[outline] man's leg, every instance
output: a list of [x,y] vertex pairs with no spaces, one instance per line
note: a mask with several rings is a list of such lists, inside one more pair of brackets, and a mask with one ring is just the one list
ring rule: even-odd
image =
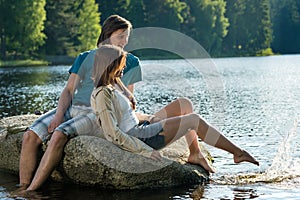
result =
[[42,141],[33,131],[29,130],[24,133],[23,137],[21,153],[20,158],[19,167],[20,173],[19,171],[20,181],[20,187],[27,187],[30,183],[37,165],[37,156],[39,149],[39,148],[42,143]]
[[[72,114],[73,118],[68,120],[63,123],[56,129],[52,135],[47,148],[43,156],[39,166],[31,183],[27,190],[35,190],[39,188],[46,180],[51,174],[54,169],[58,164],[62,158],[64,147],[68,140],[68,138],[72,138],[78,135],[87,135],[96,127],[98,127],[95,122],[96,118],[94,113],[90,109],[75,111],[77,110],[73,109],[75,114]],[[74,115],[77,114],[77,116]]]
[[47,148],[43,156],[39,166],[31,183],[27,189],[28,190],[35,190],[39,188],[46,180],[51,174],[54,169],[58,164],[62,157],[64,147],[68,139],[67,136],[59,131],[55,131],[52,136],[50,140]]
[[43,141],[46,140],[49,136],[48,130],[48,126],[52,119],[56,111],[55,109],[48,112],[37,119],[29,128],[23,135],[21,152],[20,157],[19,167],[20,187],[25,188],[30,184],[37,166],[38,165],[37,161],[38,157],[39,149]]

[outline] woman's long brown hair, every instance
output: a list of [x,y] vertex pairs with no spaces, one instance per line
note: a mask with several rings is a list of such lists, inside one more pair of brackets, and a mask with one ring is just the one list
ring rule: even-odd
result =
[[135,109],[136,107],[136,103],[135,99],[133,95],[125,86],[122,82],[119,75],[123,70],[125,66],[126,62],[126,52],[124,51],[119,47],[111,45],[101,45],[96,51],[96,53],[94,59],[94,64],[92,74],[92,78],[94,82],[94,87],[96,88],[102,86],[113,85],[117,84],[123,92],[125,96],[129,99],[132,105],[132,108]]

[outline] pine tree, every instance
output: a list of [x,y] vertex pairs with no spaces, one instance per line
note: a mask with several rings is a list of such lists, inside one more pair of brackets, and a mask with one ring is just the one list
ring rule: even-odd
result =
[[76,0],[72,1],[56,0],[47,0],[46,11],[47,9],[47,17],[46,28],[45,32],[47,36],[47,42],[45,46],[45,51],[46,55],[66,55],[75,57],[79,53],[96,47],[96,42],[101,30],[100,21],[100,14],[98,11],[98,6],[95,2],[95,0]]
[[0,21],[1,35],[1,45],[2,59],[6,59],[6,52],[15,57],[24,58],[30,57],[35,54],[39,47],[44,44],[45,36],[43,32],[44,28],[44,22],[46,18],[46,13],[44,8],[45,4],[45,0],[20,0],[16,2],[7,0],[1,0],[0,8],[1,12],[0,16],[1,22]]
[[76,1],[52,0],[47,0],[46,6],[47,16],[47,20],[45,26],[45,32],[47,36],[46,45],[44,46],[46,55],[67,55],[70,51],[72,52],[74,48],[78,30],[80,23],[76,15],[76,10],[78,10],[74,8],[74,4],[77,7]]
[[95,2],[95,0],[85,0],[82,4],[79,9],[79,14],[78,16],[80,25],[78,31],[78,39],[79,43],[76,47],[76,52],[73,53],[69,52],[69,56],[70,55],[76,56],[77,53],[89,50],[95,48],[96,46],[97,39],[101,31],[100,20],[100,14],[98,11],[98,6]]
[[273,37],[272,47],[274,50],[274,52],[286,54],[295,53],[300,53],[300,2],[297,0],[287,0],[283,1],[277,0],[271,0],[271,11],[272,27],[274,32]]
[[269,0],[238,0],[234,1],[230,0],[226,0],[227,4],[226,13],[226,17],[228,17],[230,25],[229,27],[228,34],[225,38],[223,43],[224,47],[224,54],[234,56],[251,55],[255,55],[259,54],[270,47],[270,45],[272,38],[272,33],[270,15],[270,7]]
[[225,11],[225,2],[222,0],[215,1],[209,0],[185,0],[185,1],[189,7],[191,20],[189,24],[185,28],[185,32],[197,41],[209,53],[214,56],[220,54],[222,41],[226,34],[227,34],[228,20],[224,15]]

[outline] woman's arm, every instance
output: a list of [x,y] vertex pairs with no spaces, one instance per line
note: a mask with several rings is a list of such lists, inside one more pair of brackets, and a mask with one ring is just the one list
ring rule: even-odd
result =
[[93,108],[98,118],[101,122],[101,125],[103,129],[106,139],[112,142],[121,148],[125,150],[145,156],[150,158],[153,151],[153,149],[137,138],[129,135],[125,133],[119,129],[117,120],[115,114],[115,110],[112,99],[115,97],[112,90],[108,88],[104,88],[94,96],[93,94],[92,97],[95,102],[92,103]]
[[136,112],[135,113],[137,117],[140,122],[146,121],[150,121],[149,122],[156,116],[147,114]]
[[135,113],[140,123],[141,122],[147,121],[151,123],[155,123],[160,121],[162,120],[158,117],[154,115],[151,115],[137,112]]

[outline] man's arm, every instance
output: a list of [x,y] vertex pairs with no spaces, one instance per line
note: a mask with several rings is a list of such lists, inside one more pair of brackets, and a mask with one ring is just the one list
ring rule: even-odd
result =
[[71,102],[76,88],[79,81],[79,77],[77,74],[73,73],[71,73],[69,77],[68,81],[65,87],[62,92],[58,102],[56,113],[53,119],[49,125],[48,128],[48,132],[53,132],[55,128],[59,126],[63,121],[63,118],[65,113]]

